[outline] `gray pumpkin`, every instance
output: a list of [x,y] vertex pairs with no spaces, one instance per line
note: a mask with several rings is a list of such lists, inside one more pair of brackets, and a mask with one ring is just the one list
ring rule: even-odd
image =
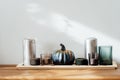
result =
[[60,44],[61,48],[61,50],[59,50],[55,51],[52,55],[52,60],[54,65],[72,65],[74,63],[75,57],[73,52],[69,50],[66,50],[65,46],[62,44]]

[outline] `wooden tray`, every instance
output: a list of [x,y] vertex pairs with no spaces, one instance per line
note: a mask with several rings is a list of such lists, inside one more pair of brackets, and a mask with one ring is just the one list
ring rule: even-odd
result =
[[18,64],[16,67],[19,69],[40,69],[44,70],[53,69],[69,69],[67,70],[76,69],[117,69],[117,65],[116,62],[113,62],[113,65],[99,65],[95,66],[85,65],[39,65],[31,66],[33,65],[25,66],[22,64]]

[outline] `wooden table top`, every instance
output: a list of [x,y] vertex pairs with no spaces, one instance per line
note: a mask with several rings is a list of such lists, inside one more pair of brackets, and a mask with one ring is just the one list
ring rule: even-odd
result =
[[55,79],[70,80],[74,79],[75,80],[81,79],[84,80],[112,80],[116,79],[120,80],[120,66],[118,66],[118,69],[112,70],[92,70],[88,69],[80,70],[28,70],[18,69],[14,66],[0,66],[0,79],[7,79],[16,80],[20,79],[21,80],[26,79],[31,80],[29,79],[34,79],[45,80],[45,79],[49,80],[53,79],[51,80]]

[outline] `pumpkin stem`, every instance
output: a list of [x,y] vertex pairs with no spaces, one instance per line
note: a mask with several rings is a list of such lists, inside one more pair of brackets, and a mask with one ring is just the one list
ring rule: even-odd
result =
[[65,47],[61,42],[60,47],[61,45],[61,50],[64,51],[67,49]]

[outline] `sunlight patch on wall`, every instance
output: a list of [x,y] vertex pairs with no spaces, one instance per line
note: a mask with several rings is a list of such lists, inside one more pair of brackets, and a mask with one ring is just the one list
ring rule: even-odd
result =
[[[94,37],[98,39],[98,45],[112,45],[113,47],[113,53],[114,59],[117,58],[115,59],[120,58],[117,56],[120,56],[120,54],[117,52],[120,52],[120,41],[109,36],[104,34],[103,33],[98,31],[91,28],[89,27],[91,26],[86,26],[86,24],[81,24],[81,23],[74,20],[71,20],[67,17],[66,16],[56,12],[47,10],[47,9],[42,8],[40,13],[39,8],[37,5],[37,3],[35,6],[35,4],[33,5],[32,6],[31,11],[29,6],[28,4],[27,10],[29,11],[27,11],[32,17],[33,21],[34,21],[40,25],[40,26],[44,25],[43,26],[49,27],[57,32],[59,32],[63,33],[67,35],[72,39],[80,44],[84,45],[84,41],[88,38],[90,37]],[[35,15],[36,14],[38,15]]]
[[[112,45],[113,42],[120,43],[120,41],[112,38],[112,37],[106,35],[102,33],[91,28],[90,29],[90,25],[89,27],[79,23],[79,22],[71,20],[66,17],[59,15],[56,13],[54,13],[51,17],[50,23],[54,29],[60,32],[63,32],[68,35],[74,38],[72,39],[75,39],[76,38],[78,42],[83,44],[84,42],[83,41],[88,38],[90,37],[94,37],[98,38],[98,41],[100,38],[99,44],[102,45]],[[106,43],[103,43],[104,42]]]
[[[119,55],[114,55],[117,54],[119,51],[120,53],[120,41],[104,34],[103,33],[98,31],[91,28],[89,27],[91,26],[86,26],[82,24],[81,24],[78,22],[71,20],[67,19],[66,17],[64,18],[63,16],[60,18],[61,15],[58,16],[57,14],[58,17],[57,18],[55,13],[55,17],[51,17],[52,20],[51,20],[53,24],[52,23],[53,28],[61,32],[63,32],[69,36],[73,38],[70,39],[74,39],[73,40],[78,42],[79,43],[84,45],[84,41],[88,38],[90,37],[94,37],[98,39],[98,45],[106,45],[104,46],[112,45],[113,47],[113,53],[114,59],[119,57],[117,56]],[[54,16],[53,14],[52,16]]]

